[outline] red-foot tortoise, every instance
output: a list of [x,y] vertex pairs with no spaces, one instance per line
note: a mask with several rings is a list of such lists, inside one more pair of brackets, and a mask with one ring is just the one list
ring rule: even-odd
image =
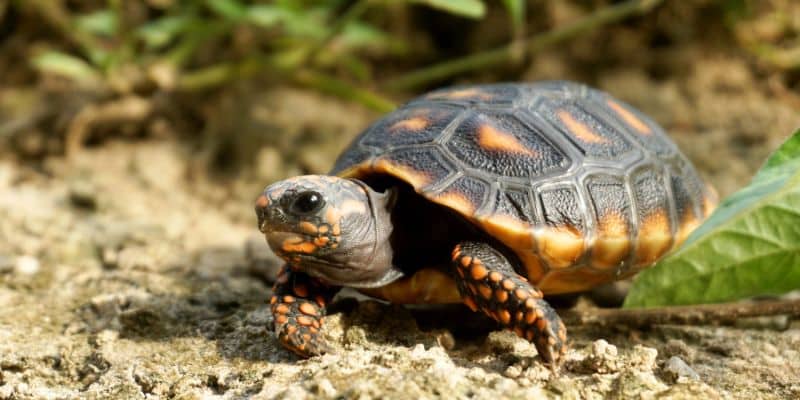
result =
[[275,333],[283,345],[302,357],[324,353],[327,347],[319,335],[327,304],[341,287],[353,287],[369,295],[395,303],[463,303],[534,343],[543,360],[556,364],[565,351],[566,328],[542,295],[582,291],[638,272],[679,244],[711,212],[717,197],[658,125],[632,107],[600,91],[575,83],[557,81],[531,84],[498,84],[454,87],[433,92],[413,100],[370,126],[341,154],[329,175],[298,176],[269,185],[255,203],[259,225],[273,251],[287,262],[278,277],[270,300]]

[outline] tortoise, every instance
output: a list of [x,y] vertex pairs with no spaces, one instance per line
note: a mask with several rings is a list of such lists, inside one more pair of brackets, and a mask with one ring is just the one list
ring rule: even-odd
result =
[[278,275],[270,301],[275,335],[284,346],[304,358],[330,351],[319,334],[327,305],[341,287],[352,287],[368,295],[396,303],[463,303],[474,311],[480,311],[534,344],[543,360],[556,366],[566,350],[566,328],[542,295],[578,292],[629,276],[650,265],[680,243],[714,208],[717,197],[659,125],[632,107],[601,91],[573,82],[549,81],[525,84],[504,83],[454,87],[437,90],[412,100],[370,126],[339,156],[330,174],[293,177],[268,186],[256,200],[257,223],[272,250],[286,262]]

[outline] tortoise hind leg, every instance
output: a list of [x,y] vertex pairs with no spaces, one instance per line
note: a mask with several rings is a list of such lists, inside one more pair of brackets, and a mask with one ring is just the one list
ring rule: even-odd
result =
[[486,243],[472,242],[462,242],[454,248],[452,256],[458,288],[464,303],[474,311],[480,310],[500,323],[504,328],[512,330],[518,335],[534,343],[539,353],[545,361],[557,366],[566,349],[566,330],[558,315],[543,299],[542,292],[535,288],[523,277],[517,274],[508,260],[499,252]]

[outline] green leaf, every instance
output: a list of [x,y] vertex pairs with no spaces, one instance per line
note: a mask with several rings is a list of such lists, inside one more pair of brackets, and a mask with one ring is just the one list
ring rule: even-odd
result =
[[239,20],[246,17],[247,10],[245,6],[238,1],[234,0],[206,0],[206,5],[214,12],[226,18],[233,20]]
[[76,17],[74,20],[75,27],[78,29],[89,33],[98,35],[113,36],[117,31],[118,26],[116,16],[112,10],[101,10]]
[[34,67],[42,71],[62,76],[80,82],[95,82],[99,81],[100,75],[91,65],[82,59],[69,54],[56,51],[47,51],[33,58],[31,62]]
[[423,4],[433,8],[436,8],[449,13],[469,18],[478,19],[484,17],[486,10],[485,4],[480,0],[410,0],[411,3]]
[[290,16],[286,9],[272,5],[259,4],[248,7],[246,14],[246,19],[253,24],[260,27],[267,28],[272,27],[287,20]]
[[135,32],[137,37],[142,40],[147,47],[153,49],[160,48],[168,44],[180,34],[185,31],[192,21],[192,18],[187,16],[165,16],[140,26]]
[[638,276],[625,302],[624,307],[640,307],[721,302],[768,294],[779,294],[800,288],[800,131],[797,131],[770,157],[748,186],[724,200],[707,221],[692,233],[681,248]]

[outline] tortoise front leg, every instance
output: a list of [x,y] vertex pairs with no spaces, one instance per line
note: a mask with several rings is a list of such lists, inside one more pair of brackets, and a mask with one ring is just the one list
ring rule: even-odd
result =
[[279,273],[270,299],[271,309],[273,316],[273,331],[283,346],[289,350],[304,358],[329,352],[330,348],[321,338],[320,329],[324,321],[326,313],[326,306],[337,292],[339,288],[327,286],[304,273],[291,270],[286,264]]
[[519,336],[533,342],[542,358],[554,366],[558,365],[560,358],[566,351],[566,329],[556,312],[544,301],[542,292],[535,288],[523,277],[517,274],[508,260],[499,252],[486,243],[472,242],[462,242],[454,248],[452,256],[458,288],[465,304],[474,311],[481,311],[501,324],[504,328],[512,330]]

